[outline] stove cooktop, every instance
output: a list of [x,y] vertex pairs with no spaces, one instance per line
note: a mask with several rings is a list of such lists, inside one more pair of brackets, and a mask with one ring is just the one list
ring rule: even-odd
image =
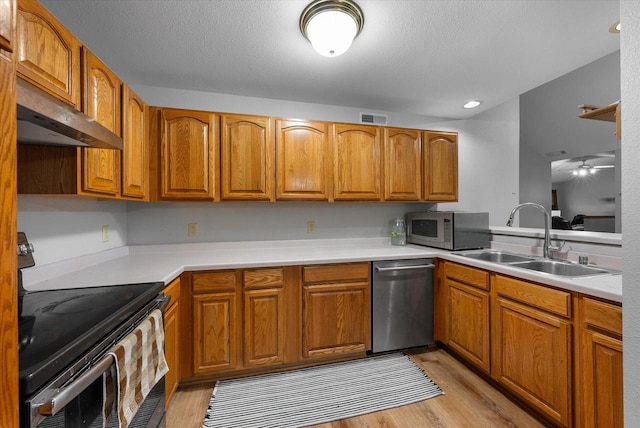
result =
[[105,336],[119,326],[127,321],[130,317],[158,295],[165,285],[161,282],[34,292],[29,292],[19,297],[19,364],[20,392],[23,397],[30,395],[62,371],[67,366],[81,358]]

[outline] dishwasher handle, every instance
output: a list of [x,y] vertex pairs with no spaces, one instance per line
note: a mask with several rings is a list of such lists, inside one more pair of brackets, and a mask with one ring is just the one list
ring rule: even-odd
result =
[[433,264],[428,264],[426,265],[415,265],[407,266],[387,267],[383,267],[375,266],[375,270],[379,272],[396,271],[403,270],[407,270],[428,269],[433,268],[436,266]]

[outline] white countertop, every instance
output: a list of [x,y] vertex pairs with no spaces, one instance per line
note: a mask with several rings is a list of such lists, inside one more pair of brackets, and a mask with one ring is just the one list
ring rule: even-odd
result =
[[495,263],[468,258],[448,251],[414,245],[392,246],[387,238],[366,238],[362,239],[342,239],[270,241],[130,246],[48,265],[37,266],[23,270],[23,281],[25,289],[29,291],[87,287],[161,281],[167,284],[185,271],[332,263],[437,257],[534,281],[618,302],[622,302],[622,275],[609,275],[577,279],[561,277]]

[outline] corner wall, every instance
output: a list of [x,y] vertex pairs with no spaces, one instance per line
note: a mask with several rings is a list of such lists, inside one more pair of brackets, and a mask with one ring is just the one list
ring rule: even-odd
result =
[[621,32],[622,130],[622,192],[624,200],[622,211],[624,232],[623,279],[623,326],[624,348],[623,358],[624,374],[624,424],[628,427],[640,427],[640,358],[640,288],[638,284],[640,276],[640,219],[637,214],[640,210],[640,174],[637,168],[637,162],[640,157],[640,78],[638,74],[640,67],[640,2],[630,1],[620,1],[620,14],[623,27]]

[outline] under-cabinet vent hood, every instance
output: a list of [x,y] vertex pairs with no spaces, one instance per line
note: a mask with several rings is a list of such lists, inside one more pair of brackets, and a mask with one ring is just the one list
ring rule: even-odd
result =
[[109,130],[90,117],[64,102],[59,100],[37,87],[19,78],[16,87],[18,126],[18,142],[28,144],[65,145],[113,149],[122,150],[123,146],[122,138]]

